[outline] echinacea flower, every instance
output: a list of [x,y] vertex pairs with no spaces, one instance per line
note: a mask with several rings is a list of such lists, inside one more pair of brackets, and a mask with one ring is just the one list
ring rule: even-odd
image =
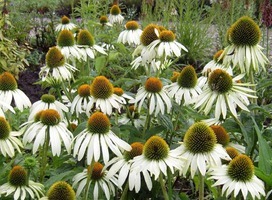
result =
[[124,44],[128,43],[128,45],[133,45],[131,46],[140,45],[140,37],[142,33],[142,31],[143,30],[139,29],[139,25],[138,22],[134,21],[128,21],[125,26],[126,30],[122,31],[119,35],[117,41],[118,42],[120,42]]
[[105,25],[111,27],[114,26],[112,24],[108,22],[108,17],[106,15],[102,15],[99,19],[99,21],[103,28]]
[[0,195],[11,196],[12,193],[13,195],[13,199],[16,200],[22,200],[31,198],[32,199],[41,198],[39,197],[43,196],[44,187],[42,184],[34,182],[31,179],[30,181],[27,172],[23,167],[19,166],[14,166],[10,172],[8,176],[8,182],[0,186]]
[[184,67],[178,76],[176,82],[174,82],[166,87],[167,92],[168,90],[169,97],[174,99],[177,104],[182,105],[187,105],[192,103],[192,99],[196,98],[202,91],[200,87],[198,85],[197,76],[194,67],[190,65]]
[[81,113],[86,112],[87,105],[91,98],[91,86],[88,84],[84,84],[80,86],[79,85],[77,92],[78,93],[74,99],[73,100],[71,104],[71,114],[76,113],[77,118]]
[[122,24],[122,23],[124,19],[125,18],[121,15],[121,11],[118,5],[113,5],[110,10],[110,13],[108,17],[110,23],[113,24]]
[[68,153],[70,152],[70,149],[73,138],[73,134],[67,129],[66,125],[62,120],[60,115],[57,110],[53,109],[47,109],[42,111],[41,111],[36,114],[34,123],[27,127],[24,133],[23,140],[24,145],[33,141],[33,154],[35,154],[39,147],[44,145],[46,142],[46,140],[50,140],[48,142],[51,146],[51,148],[53,156],[60,156],[62,144],[61,146],[62,141]]
[[248,156],[241,154],[232,159],[228,165],[224,165],[216,167],[212,167],[210,170],[210,175],[209,179],[214,179],[217,181],[211,186],[222,186],[222,195],[227,197],[233,194],[233,197],[236,198],[240,192],[242,194],[244,199],[253,198],[261,199],[261,196],[265,196],[264,183],[258,178],[254,174],[254,166],[251,160]]
[[69,60],[74,60],[74,58],[78,59],[79,60],[84,59],[84,56],[81,49],[78,48],[75,42],[75,40],[74,36],[72,32],[68,30],[63,30],[58,34],[57,41],[57,46],[61,51],[65,58]]
[[136,95],[135,100],[131,100],[130,103],[135,103],[135,105],[138,109],[139,113],[145,101],[147,101],[147,108],[150,115],[154,113],[156,117],[160,111],[162,114],[169,113],[170,111],[172,106],[171,101],[165,88],[162,83],[160,79],[155,77],[151,77],[146,80],[145,85],[145,86],[139,88]]
[[61,19],[61,23],[56,26],[55,30],[58,32],[62,31],[63,30],[72,30],[76,28],[77,27],[74,23],[73,24],[67,16],[63,16]]
[[0,117],[0,152],[5,158],[6,156],[13,157],[15,154],[15,148],[20,154],[21,152],[20,148],[23,148],[23,144],[22,143],[17,137],[23,134],[20,132],[15,131],[11,131],[11,129],[10,125],[7,120],[3,117]]
[[250,112],[246,106],[250,104],[248,98],[255,98],[257,97],[249,93],[255,93],[255,91],[246,86],[251,86],[254,84],[246,83],[242,83],[238,81],[243,78],[244,74],[241,74],[233,78],[223,69],[216,69],[210,73],[207,85],[203,88],[203,92],[195,99],[195,108],[200,108],[200,112],[203,110],[206,116],[212,109],[215,103],[215,118],[218,119],[222,118],[226,120],[227,112],[228,108],[234,117],[237,117],[237,113],[236,108],[239,107],[243,110]]
[[46,196],[38,200],[76,200],[76,196],[75,192],[71,186],[71,185],[64,181],[58,181],[51,185],[51,186],[48,191]]
[[[120,189],[129,177],[135,180],[135,177],[130,175],[130,172],[132,163],[132,159],[137,156],[142,154],[143,148],[143,144],[139,142],[135,142],[131,144],[131,149],[130,151],[126,151],[120,156],[115,157],[108,162],[105,167],[106,169],[109,168],[108,172],[106,176],[110,178],[110,177],[115,176],[118,174],[117,176],[118,182],[117,180],[118,186]],[[129,188],[134,188],[134,183],[133,185],[129,185]],[[137,186],[136,190],[138,188]]]
[[[19,89],[16,81],[14,77],[11,73],[7,72],[5,72],[0,75],[0,101],[2,102],[6,102],[4,103],[11,106],[13,105],[12,102],[14,102],[15,106],[21,111],[23,111],[24,108],[29,108],[31,105],[31,103],[29,99],[24,92]],[[6,106],[3,106],[3,110],[5,111],[10,108]]]
[[[148,139],[144,145],[142,155],[137,156],[133,158],[133,162],[131,167],[131,171],[137,170],[135,171],[140,172],[146,172],[150,173],[150,177],[154,175],[154,180],[158,180],[159,176],[163,176],[161,175],[167,176],[167,170],[169,169],[172,174],[177,170],[183,171],[182,170],[184,162],[183,158],[179,155],[179,152],[174,149],[172,150],[171,151],[167,143],[161,137],[157,136],[153,136]],[[152,182],[146,182],[149,189],[153,188],[152,187]],[[135,185],[141,184],[139,183],[135,183]]]
[[95,57],[96,52],[98,52],[105,55],[107,54],[103,48],[95,44],[95,42],[94,38],[91,33],[87,30],[80,30],[77,36],[77,46],[80,48],[83,55],[83,59],[86,60],[87,58],[88,57],[92,59],[96,58]]
[[77,68],[73,66],[66,62],[66,59],[62,53],[60,49],[55,46],[50,48],[46,55],[46,65],[42,67],[39,74],[43,81],[44,80],[47,78],[51,78],[61,80],[69,80],[73,78],[73,74],[76,70],[77,72]]
[[118,96],[122,97],[127,100],[133,100],[134,98],[125,93],[123,89],[119,87],[114,87],[113,90],[114,94],[118,95]]
[[109,200],[111,196],[111,195],[115,196],[115,189],[116,181],[117,181],[115,176],[108,177],[107,174],[107,170],[104,169],[102,164],[98,162],[95,162],[91,172],[91,168],[89,165],[88,169],[84,169],[83,172],[76,174],[73,179],[73,187],[77,187],[76,194],[77,198],[82,192],[82,190],[89,186],[87,184],[87,179],[89,175],[90,177],[89,185],[93,185],[93,200],[97,200],[102,197],[101,196],[100,191],[102,190],[107,200]]
[[98,76],[92,81],[90,90],[91,96],[90,101],[88,102],[86,110],[86,113],[89,117],[91,109],[95,108],[96,110],[100,110],[104,113],[110,115],[112,114],[113,107],[114,108],[118,110],[120,109],[122,104],[126,104],[126,100],[121,96],[114,94],[114,89],[112,84],[106,77],[102,76]]
[[261,36],[261,31],[258,25],[251,18],[247,16],[243,16],[236,21],[229,29],[227,33],[227,38],[230,44],[225,48],[222,54],[223,59],[223,63],[227,66],[231,64],[234,67],[238,67],[242,73],[246,73],[248,75],[259,71],[259,67],[260,65],[265,72],[266,70],[265,66],[269,61],[262,51],[263,48],[258,44],[260,40]]
[[100,157],[103,157],[104,164],[109,161],[109,153],[110,155],[109,148],[116,156],[121,156],[123,150],[129,151],[131,149],[130,145],[121,139],[110,130],[110,121],[108,117],[103,113],[99,112],[96,112],[90,116],[87,123],[87,127],[75,137],[74,142],[73,156],[80,160],[86,155],[87,163],[89,166],[94,159],[95,162],[99,161]]
[[227,66],[223,65],[223,57],[222,59],[221,55],[223,52],[223,50],[219,50],[214,54],[213,59],[206,64],[202,70],[201,75],[201,77],[199,77],[199,86],[202,88],[207,83],[209,75],[212,71],[219,68],[220,69],[226,70],[231,76],[233,75],[232,68],[231,66],[225,67]]
[[200,173],[203,177],[207,173],[207,169],[213,166],[221,166],[221,159],[226,160],[230,160],[230,158],[226,151],[221,144],[216,143],[216,136],[213,130],[206,124],[202,122],[197,122],[189,128],[185,134],[183,142],[181,142],[181,146],[177,148],[181,156],[186,159],[184,168],[183,169],[183,175],[185,175],[190,167],[190,172],[192,179],[196,173]]
[[39,101],[34,102],[30,109],[30,113],[28,119],[30,121],[34,119],[35,115],[39,112],[43,110],[50,109],[52,109],[57,110],[60,115],[61,118],[65,117],[64,116],[64,112],[68,112],[68,107],[64,105],[64,104],[57,100],[56,99],[54,95],[48,94],[43,94],[40,99]]
[[155,28],[154,30],[156,35],[157,35],[158,39],[149,44],[147,48],[147,51],[156,53],[156,57],[161,58],[166,58],[174,56],[176,57],[180,57],[181,53],[181,50],[184,50],[185,52],[189,52],[188,51],[185,46],[175,40],[175,35],[172,31],[168,30],[164,30],[159,32],[158,29]]

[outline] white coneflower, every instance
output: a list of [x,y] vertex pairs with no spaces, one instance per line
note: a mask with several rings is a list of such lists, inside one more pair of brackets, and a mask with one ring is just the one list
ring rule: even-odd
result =
[[55,30],[58,32],[62,31],[63,30],[72,30],[76,28],[77,27],[74,23],[73,24],[67,16],[63,16],[61,19],[61,23],[56,26]]
[[109,161],[109,148],[116,156],[121,156],[123,150],[129,151],[131,148],[129,144],[124,141],[114,134],[114,132],[110,130],[110,121],[108,117],[103,113],[99,112],[95,112],[95,113],[91,115],[87,123],[87,127],[75,137],[74,141],[73,156],[80,160],[86,155],[87,160],[87,164],[90,165],[94,159],[95,162],[99,161],[100,157],[103,157],[104,164]]
[[186,159],[185,165],[183,169],[183,173],[185,176],[190,167],[190,172],[192,179],[196,174],[200,173],[203,177],[207,173],[207,169],[212,166],[221,166],[221,159],[230,160],[230,158],[226,151],[221,144],[217,144],[216,136],[213,130],[206,124],[202,122],[197,122],[189,128],[185,134],[183,142],[181,142],[181,146],[176,149],[180,151],[180,155]]
[[258,178],[254,174],[254,166],[251,160],[248,156],[240,154],[233,158],[228,165],[223,165],[219,167],[212,167],[210,170],[210,175],[209,179],[214,179],[217,181],[211,186],[222,186],[222,195],[227,197],[233,194],[233,197],[236,198],[240,192],[242,194],[244,199],[253,198],[261,199],[261,196],[265,196],[264,183]]
[[77,118],[81,113],[86,112],[88,102],[90,101],[91,97],[91,86],[88,84],[84,84],[80,86],[79,85],[77,92],[78,93],[73,100],[71,104],[71,114],[76,113]]
[[251,18],[247,16],[243,16],[236,21],[229,29],[227,33],[227,38],[230,44],[225,48],[222,54],[223,60],[223,64],[227,65],[231,65],[240,69],[241,73],[245,73],[248,75],[259,71],[259,67],[260,65],[265,72],[266,70],[265,66],[269,61],[263,53],[262,51],[262,47],[258,44],[260,40],[261,36],[261,31],[259,27]]
[[160,111],[162,114],[169,113],[172,107],[171,101],[165,88],[162,83],[160,79],[155,77],[151,77],[146,80],[145,85],[145,86],[139,88],[136,95],[135,100],[131,100],[130,103],[135,103],[135,105],[138,109],[139,113],[145,101],[147,101],[146,104],[147,102],[148,111],[150,115],[154,113],[156,117]]
[[72,32],[68,30],[63,30],[58,34],[57,41],[57,47],[59,48],[66,59],[71,60],[77,59],[79,60],[84,59],[84,55],[81,49],[78,48],[76,44],[74,36]]
[[120,42],[124,44],[128,43],[128,44],[133,46],[138,45],[140,45],[140,37],[142,33],[142,31],[143,30],[139,29],[139,25],[138,22],[134,21],[128,21],[125,26],[126,30],[122,31],[119,35],[117,41],[118,42]]
[[94,38],[91,33],[87,30],[80,30],[77,36],[77,45],[81,50],[83,54],[84,60],[88,59],[86,58],[88,57],[92,59],[96,58],[95,57],[96,52],[98,52],[102,54],[107,55],[107,54],[103,48],[95,44]]
[[100,110],[104,113],[110,115],[112,114],[113,108],[119,110],[121,107],[121,105],[126,104],[126,99],[121,96],[114,94],[114,88],[112,84],[106,77],[102,76],[96,76],[91,85],[90,91],[91,95],[90,100],[87,105],[86,112],[86,113],[89,117],[91,109],[95,108],[96,110]]
[[12,193],[13,195],[13,199],[16,200],[21,200],[30,199],[28,198],[34,199],[39,198],[44,195],[44,187],[42,184],[34,182],[31,180],[29,180],[27,172],[23,167],[19,166],[14,166],[10,172],[8,176],[8,183],[6,183],[0,186],[0,195],[11,196]]
[[250,112],[246,106],[250,104],[248,98],[258,98],[252,94],[256,92],[246,86],[253,86],[249,83],[242,83],[238,81],[243,78],[244,74],[239,75],[233,78],[223,69],[216,69],[210,73],[207,85],[203,88],[203,92],[194,100],[195,105],[194,107],[204,111],[204,114],[207,115],[212,109],[215,103],[215,119],[222,119],[220,118],[226,119],[228,108],[234,117],[237,117],[237,113],[236,108],[239,107],[243,110]]
[[67,129],[66,125],[62,120],[57,110],[51,109],[48,109],[41,111],[36,114],[34,123],[33,123],[28,127],[26,129],[24,133],[23,140],[24,145],[33,141],[33,154],[35,154],[39,147],[44,145],[47,139],[49,141],[48,142],[51,146],[51,148],[53,156],[60,156],[61,152],[61,147],[62,147],[61,143],[63,142],[66,149],[68,153],[70,152],[71,142],[72,144],[73,137],[72,133]]
[[176,81],[165,87],[168,92],[169,96],[175,100],[179,105],[187,105],[192,103],[192,99],[196,98],[202,91],[201,89],[198,85],[197,76],[194,67],[190,65],[184,67],[181,72],[176,79]]
[[[93,199],[96,200],[100,199],[101,197],[100,191],[102,190],[103,191],[106,198],[108,200],[110,199],[111,195],[115,196],[115,189],[116,181],[117,181],[115,176],[108,177],[107,174],[107,170],[104,169],[102,164],[98,162],[95,162],[92,169],[91,169],[89,165],[88,169],[84,169],[83,172],[76,174],[73,179],[73,187],[77,187],[76,194],[77,198],[87,186],[88,187],[93,184]],[[87,180],[88,176],[91,172],[90,180],[89,183]],[[89,186],[87,185],[87,181],[88,182]]]
[[108,17],[106,15],[102,15],[99,19],[99,23],[103,26],[101,27],[107,26],[112,27],[113,25],[112,24],[108,22]]
[[[7,72],[5,72],[0,75],[0,101],[5,102],[5,104],[10,105],[12,105],[12,101],[14,101],[16,107],[21,111],[22,111],[26,108],[29,108],[31,105],[31,103],[29,99],[24,92],[19,89],[16,81],[14,77],[11,73]],[[3,109],[5,112],[8,108],[10,111],[10,107],[4,106]]]
[[73,74],[76,70],[77,72],[77,68],[73,66],[66,62],[66,59],[59,48],[55,47],[51,47],[47,53],[46,56],[46,65],[43,67],[41,69],[39,74],[43,81],[44,80],[47,78],[57,79],[62,81],[65,80],[69,80],[73,78]]
[[23,148],[23,144],[22,143],[18,137],[23,134],[22,133],[22,132],[11,131],[11,128],[8,122],[5,118],[1,117],[0,118],[0,152],[5,158],[6,156],[13,157],[15,154],[15,148],[20,154],[21,152],[20,148]]
[[108,17],[110,23],[113,24],[122,24],[122,23],[124,19],[125,18],[121,15],[121,11],[118,5],[113,5],[110,10],[110,13]]

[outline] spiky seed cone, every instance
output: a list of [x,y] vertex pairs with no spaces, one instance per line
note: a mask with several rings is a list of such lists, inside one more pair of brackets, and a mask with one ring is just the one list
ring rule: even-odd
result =
[[61,23],[64,24],[69,24],[70,23],[70,19],[66,16],[63,16],[61,19]]
[[171,78],[170,77],[171,82],[174,82],[172,83],[177,82],[177,80],[180,74],[180,72],[173,72],[173,74]]
[[[93,180],[97,180],[101,179],[104,175],[104,172],[102,171],[104,166],[100,163],[99,162],[95,162],[93,167],[91,179]],[[88,173],[90,173],[90,165],[88,168]]]
[[10,91],[10,90],[12,91],[18,88],[17,83],[14,77],[11,73],[7,72],[5,72],[0,75],[0,90],[5,91]]
[[117,96],[122,96],[124,93],[123,89],[118,87],[115,87],[114,90],[114,94],[119,95]]
[[229,34],[229,38],[232,43],[238,46],[254,46],[258,44],[260,40],[261,36],[261,32],[259,27],[251,18],[247,16],[244,16],[240,18],[230,27]]
[[101,24],[105,24],[109,21],[108,20],[107,16],[104,15],[100,17],[100,22]]
[[169,151],[169,147],[165,141],[161,137],[157,136],[153,136],[149,138],[144,145],[143,150],[143,155],[149,160],[162,160],[168,156]]
[[233,85],[232,78],[226,71],[219,69],[217,69],[211,72],[208,80],[208,84],[210,88],[212,91],[216,91],[221,94],[226,93],[231,89]]
[[185,134],[184,139],[184,143],[187,149],[194,154],[207,153],[212,151],[216,143],[216,137],[214,132],[206,123],[202,122],[197,122],[190,127]]
[[147,79],[145,83],[145,90],[151,93],[159,93],[162,89],[163,85],[160,79],[159,79],[155,77],[151,77]]
[[96,98],[106,99],[112,95],[114,91],[113,86],[109,80],[106,77],[102,76],[97,76],[93,81],[91,85],[91,90],[90,88],[91,94],[92,96]]
[[136,156],[137,156],[141,155],[143,151],[143,146],[145,146],[141,143],[139,142],[135,142],[131,144],[132,149],[130,150],[132,151],[125,151],[124,153],[124,157],[125,157],[127,161],[131,160]]
[[159,29],[158,25],[152,24],[148,24],[150,25],[146,26],[141,35],[140,38],[141,43],[145,46],[148,46],[152,41],[153,43],[153,41],[158,39],[158,37],[155,32],[155,29],[159,30]]
[[113,15],[118,15],[122,12],[121,11],[118,5],[113,5],[110,10],[110,14]]
[[49,188],[47,195],[48,199],[49,200],[76,200],[76,196],[74,191],[73,189],[67,182],[63,181],[59,181],[55,183]]
[[89,97],[91,94],[91,86],[88,84],[82,84],[84,85],[79,86],[78,90],[76,91],[78,91],[78,95],[81,97]]
[[164,30],[160,32],[159,39],[163,42],[173,42],[175,39],[175,35],[172,31],[166,30]]
[[222,146],[226,146],[229,143],[230,139],[229,135],[223,126],[217,125],[212,125],[211,127],[213,130],[215,134],[217,139],[217,143],[222,144]]
[[177,78],[177,81],[179,85],[180,86],[184,88],[194,88],[197,83],[197,75],[193,66],[191,65],[187,65],[189,66],[184,67]]
[[4,117],[0,117],[0,140],[4,140],[9,137],[11,130],[11,128],[8,122]]
[[87,123],[87,129],[92,133],[104,134],[109,132],[110,126],[110,121],[109,119],[104,113],[100,112],[95,112],[95,113],[91,115]]
[[41,114],[40,119],[42,123],[48,126],[53,126],[59,124],[59,123],[61,119],[60,115],[57,110],[51,109],[46,109],[48,110],[44,110]]
[[46,64],[48,67],[52,69],[55,68],[62,66],[65,64],[65,58],[63,54],[61,52],[57,47],[51,47],[47,53],[46,56]]
[[218,63],[221,64],[223,63],[223,58],[219,59],[223,52],[223,50],[220,50],[216,52],[213,57],[213,60]]
[[251,179],[254,174],[254,166],[251,160],[248,156],[241,154],[237,156],[232,160],[231,160],[228,166],[228,174],[232,179],[236,181],[240,181],[245,182],[251,180]]
[[80,30],[80,32],[78,34],[77,39],[77,43],[78,45],[82,45],[93,46],[95,42],[94,39],[93,35],[87,30]]
[[41,97],[41,100],[46,103],[54,103],[55,101],[56,100],[54,95],[47,94],[43,94]]
[[238,149],[236,149],[232,147],[226,147],[226,150],[231,159],[233,159],[240,154],[237,150]]
[[16,187],[25,186],[26,186],[28,181],[27,172],[23,167],[19,166],[14,166],[10,172],[8,178],[8,180],[10,184]]
[[126,26],[126,29],[129,30],[137,30],[139,28],[139,24],[135,21],[128,21],[125,26]]
[[70,30],[62,30],[59,34],[57,40],[58,47],[59,46],[61,47],[74,46],[75,42],[75,40],[73,34]]

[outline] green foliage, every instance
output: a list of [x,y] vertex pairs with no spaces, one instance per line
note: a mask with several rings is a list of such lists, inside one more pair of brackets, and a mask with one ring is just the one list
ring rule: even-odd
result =
[[25,57],[28,52],[27,50],[19,46],[16,42],[11,39],[7,37],[7,29],[12,26],[12,25],[7,15],[4,15],[0,17],[0,73],[7,71],[11,73],[17,77],[18,79],[18,76],[19,72],[25,68],[25,65],[29,65]]

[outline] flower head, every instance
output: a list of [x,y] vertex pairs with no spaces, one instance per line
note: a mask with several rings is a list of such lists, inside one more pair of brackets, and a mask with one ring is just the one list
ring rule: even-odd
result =
[[42,184],[34,182],[28,179],[27,171],[22,167],[20,166],[14,166],[10,172],[8,176],[8,182],[0,186],[0,195],[10,196],[8,195],[12,194],[13,194],[13,196],[14,200],[18,200],[18,199],[22,200],[31,198],[32,199],[40,198],[40,197],[44,195],[43,193],[44,187]]
[[77,160],[81,160],[86,152],[87,158],[87,164],[92,164],[90,163],[94,160],[96,163],[102,155],[105,163],[109,162],[109,153],[108,148],[116,155],[120,156],[122,151],[125,150],[129,151],[131,148],[129,144],[122,140],[113,133],[110,129],[110,121],[108,117],[103,113],[99,112],[96,112],[90,116],[85,129],[81,132],[75,137],[74,154],[73,152],[74,158],[77,154]]
[[183,174],[185,175],[189,167],[191,168],[191,176],[194,177],[195,173],[201,173],[202,176],[205,176],[207,169],[211,166],[217,166],[221,165],[221,159],[230,160],[230,158],[225,150],[221,145],[222,144],[217,144],[216,136],[213,130],[206,124],[202,122],[197,122],[190,127],[185,134],[183,143],[179,148],[181,155],[187,160],[184,168],[183,169]]
[[139,45],[140,43],[140,37],[142,33],[142,30],[140,29],[139,28],[138,22],[134,21],[128,21],[125,26],[126,28],[126,30],[122,31],[119,35],[117,41],[118,42],[122,42],[124,44],[128,43],[128,44],[133,46],[135,45]]
[[57,46],[61,51],[61,52],[64,56],[67,59],[71,59],[75,58],[79,60],[83,58],[83,56],[82,52],[76,45],[75,39],[73,34],[71,31],[67,30],[63,30],[58,34],[57,41]]
[[106,15],[102,15],[99,20],[100,24],[103,26],[107,25],[108,26],[112,26],[112,24],[108,22],[108,17]]
[[8,122],[4,117],[0,117],[0,152],[5,158],[8,154],[9,157],[13,157],[15,154],[15,148],[20,154],[21,152],[20,148],[23,148],[23,144],[22,143],[17,137],[21,135],[23,133],[19,132],[16,132],[11,130],[10,124]]
[[55,30],[58,32],[62,31],[63,30],[72,30],[76,28],[76,25],[70,21],[70,20],[67,16],[63,16],[61,19],[61,23],[56,26]]
[[114,88],[112,84],[106,77],[102,76],[97,76],[93,81],[90,87],[91,98],[88,104],[87,105],[86,113],[89,117],[90,111],[95,105],[95,109],[100,110],[104,113],[111,115],[112,113],[112,109],[114,108],[118,110],[120,109],[122,104],[126,104],[126,99],[121,96],[114,94]]
[[102,54],[107,54],[103,48],[95,44],[95,41],[93,35],[87,30],[80,30],[77,37],[77,42],[78,46],[82,51],[84,59],[85,61],[87,58],[87,56],[92,59],[96,58],[95,57],[96,52],[98,52]]
[[248,98],[255,98],[257,97],[249,93],[254,93],[256,92],[244,86],[250,86],[253,84],[246,83],[242,83],[238,81],[244,76],[243,74],[238,76],[234,78],[231,77],[228,72],[222,69],[216,69],[210,73],[208,80],[208,84],[203,88],[203,92],[194,100],[195,108],[200,108],[200,110],[203,110],[206,115],[211,112],[214,102],[215,104],[215,118],[218,119],[222,118],[226,120],[227,112],[228,108],[233,116],[237,117],[237,113],[236,108],[239,107],[243,110],[248,111],[247,105],[249,105],[249,101]]
[[113,24],[121,24],[123,22],[124,18],[121,14],[121,11],[118,5],[113,5],[110,10],[110,14],[108,18],[110,23]]
[[240,191],[245,199],[249,198],[249,193],[254,200],[256,196],[259,200],[261,197],[261,195],[265,196],[264,183],[254,175],[254,166],[250,158],[246,155],[240,154],[233,158],[228,165],[225,165],[218,167],[211,168],[210,175],[209,179],[214,179],[217,181],[212,186],[217,186],[222,185],[222,195],[228,196],[233,193],[236,198]]
[[10,107],[12,104],[13,106],[12,101],[14,101],[16,107],[21,111],[23,111],[24,108],[27,108],[31,106],[31,103],[29,99],[24,92],[19,89],[18,88],[17,82],[12,74],[8,72],[2,72],[4,73],[0,74],[0,100],[1,102],[5,102],[4,104],[0,103],[3,105],[4,111],[11,108]]
[[176,81],[166,87],[170,97],[175,99],[176,103],[181,104],[187,105],[191,103],[193,98],[196,98],[202,91],[198,85],[197,82],[197,76],[194,67],[190,65],[189,65],[185,67],[184,67],[181,72],[177,75],[176,80]]
[[160,111],[163,115],[165,113],[165,109],[168,114],[170,111],[172,106],[171,101],[165,88],[162,83],[160,79],[155,77],[151,77],[146,80],[146,81],[144,86],[139,88],[137,93],[136,96],[135,100],[131,100],[130,103],[135,103],[135,106],[139,108],[138,109],[139,113],[145,100],[147,100],[147,105],[149,114],[155,114],[155,117]]
[[[151,181],[147,181],[147,176],[151,177],[153,174],[156,181],[160,175],[164,175],[167,176],[167,169],[171,170],[172,175],[176,170],[182,170],[184,160],[178,155],[178,151],[174,150],[170,150],[169,146],[168,145],[165,141],[165,140],[158,136],[153,136],[148,139],[144,145],[142,155],[141,155],[134,157],[132,166],[131,171],[136,172],[135,175],[137,175],[137,173],[143,173],[146,182],[149,190],[151,190],[152,186],[152,182]],[[136,189],[136,186],[140,185],[140,183],[134,183]],[[148,174],[146,174],[147,171],[149,173]]]
[[223,57],[223,62],[226,66],[233,65],[233,67],[239,67],[242,73],[246,73],[248,76],[250,73],[259,72],[259,64],[263,68],[264,72],[266,70],[265,65],[269,62],[265,55],[262,52],[262,47],[258,45],[261,37],[261,32],[259,27],[251,18],[247,16],[243,16],[236,21],[229,29],[227,33],[227,38],[230,43],[230,45],[225,48],[223,53],[221,57]]
[[[83,170],[83,172],[76,174],[73,179],[73,187],[79,186],[78,187],[76,192],[76,196],[80,195],[84,188],[89,187],[90,187],[91,184],[93,188],[93,198],[94,200],[98,200],[99,196],[101,197],[101,194],[98,193],[102,190],[105,195],[106,199],[109,200],[111,195],[115,195],[115,189],[114,185],[116,182],[116,177],[114,176],[108,177],[107,174],[107,170],[105,170],[103,165],[96,161],[91,169],[92,164],[86,169]],[[88,175],[89,175],[91,174],[89,185],[88,187],[86,184]]]
[[31,125],[27,127],[24,133],[23,139],[23,143],[25,144],[34,141],[33,148],[33,155],[37,151],[40,146],[44,145],[46,139],[48,139],[51,146],[51,148],[53,156],[58,155],[56,156],[60,156],[61,150],[61,142],[63,142],[65,147],[68,152],[70,151],[70,148],[73,137],[72,133],[67,129],[66,125],[63,121],[58,111],[54,109],[47,109],[37,113],[37,114],[36,118],[35,116],[35,120]]

